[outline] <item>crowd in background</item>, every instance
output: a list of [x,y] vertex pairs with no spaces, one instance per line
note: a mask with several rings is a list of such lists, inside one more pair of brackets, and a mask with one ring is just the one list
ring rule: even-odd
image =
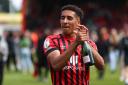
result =
[[[39,33],[35,32],[31,32],[27,30],[25,32],[17,31],[0,31],[0,53],[1,53],[4,51],[4,56],[1,56],[1,54],[0,55],[0,61],[2,61],[2,65],[0,62],[1,73],[0,71],[0,80],[4,79],[1,77],[4,71],[4,66],[7,71],[14,71],[23,73],[24,75],[29,74],[33,75],[33,77],[34,77],[41,81],[43,80],[47,81],[47,78],[49,73],[49,69],[46,56],[43,51],[43,44],[46,37],[51,34],[57,34],[61,32],[60,29],[53,30],[51,29],[45,29],[44,31]],[[1,46],[2,44],[4,47]],[[4,48],[5,50],[2,49]],[[3,66],[3,70],[2,68]]]
[[[117,65],[120,64],[121,69],[121,73],[119,77],[121,81],[125,79],[127,83],[128,81],[128,68],[126,69],[128,63],[125,62],[128,62],[125,57],[128,57],[127,53],[128,49],[125,49],[122,47],[124,38],[128,38],[128,21],[127,10],[124,10],[122,15],[117,9],[116,11],[110,10],[103,8],[104,9],[100,8],[95,4],[91,4],[91,3],[85,6],[84,4],[82,8],[85,8],[85,19],[83,20],[83,24],[84,24],[89,28],[90,32],[90,38],[96,43],[99,53],[101,54],[105,61],[106,65],[109,65],[111,73],[114,73],[117,69]],[[23,72],[21,73],[26,74],[30,73],[36,78],[40,80],[47,80],[48,75],[49,71],[47,59],[45,54],[43,54],[43,42],[47,35],[53,34],[57,34],[61,32],[61,29],[60,29],[53,25],[54,24],[58,23],[58,21],[57,20],[53,21],[47,17],[52,17],[56,18],[57,17],[54,15],[46,17],[43,19],[39,21],[45,25],[36,27],[40,29],[32,31],[27,30],[24,32],[6,32],[6,31],[1,35],[4,39],[4,43],[6,43],[6,46],[5,57],[3,57],[4,67],[7,68],[7,71],[13,70]],[[105,68],[103,71],[99,71],[98,74],[98,79],[103,79],[105,72]],[[128,48],[128,40],[126,43],[126,48]],[[34,25],[31,22],[30,25],[29,27]],[[53,27],[55,27],[54,29],[53,31]],[[123,7],[126,8],[127,9],[127,7]],[[51,27],[51,29],[48,28]],[[44,31],[39,31],[42,30]],[[41,70],[44,69],[43,71]]]

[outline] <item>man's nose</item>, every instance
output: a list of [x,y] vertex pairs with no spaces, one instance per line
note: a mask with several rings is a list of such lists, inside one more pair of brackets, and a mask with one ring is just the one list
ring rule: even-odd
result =
[[65,23],[69,22],[68,21],[66,17],[63,21]]

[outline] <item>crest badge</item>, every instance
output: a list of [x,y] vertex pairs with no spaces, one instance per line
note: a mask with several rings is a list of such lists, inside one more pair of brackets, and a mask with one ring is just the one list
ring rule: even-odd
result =
[[48,40],[47,38],[44,42],[44,48],[48,48],[50,44],[49,38]]

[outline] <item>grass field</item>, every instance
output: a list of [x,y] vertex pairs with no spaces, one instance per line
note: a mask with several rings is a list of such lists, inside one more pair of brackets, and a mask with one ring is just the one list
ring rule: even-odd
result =
[[94,68],[91,69],[91,80],[89,81],[91,81],[90,85],[124,85],[124,83],[119,80],[120,74],[119,67],[118,69],[115,73],[111,73],[108,67],[107,68],[105,74],[104,79],[100,80],[97,79],[97,70]]
[[[2,85],[51,85],[51,83],[50,74],[49,77],[48,82],[44,82],[42,81],[40,82],[36,80],[38,79],[33,78],[32,75],[29,74],[25,75],[24,75],[19,72],[15,72],[13,71],[9,72],[5,71],[4,82],[4,84]],[[113,75],[108,68],[107,68],[104,79],[100,80],[97,79],[97,71],[93,66],[91,69],[91,81],[90,85],[124,85],[123,83],[119,81],[119,71],[120,70],[116,71]]]

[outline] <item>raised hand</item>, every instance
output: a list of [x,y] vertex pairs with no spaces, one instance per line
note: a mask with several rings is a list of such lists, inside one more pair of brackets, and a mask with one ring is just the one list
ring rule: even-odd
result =
[[83,25],[78,25],[78,26],[75,31],[76,35],[76,40],[79,42],[83,42],[87,40],[88,40],[89,36],[88,35],[88,29]]

